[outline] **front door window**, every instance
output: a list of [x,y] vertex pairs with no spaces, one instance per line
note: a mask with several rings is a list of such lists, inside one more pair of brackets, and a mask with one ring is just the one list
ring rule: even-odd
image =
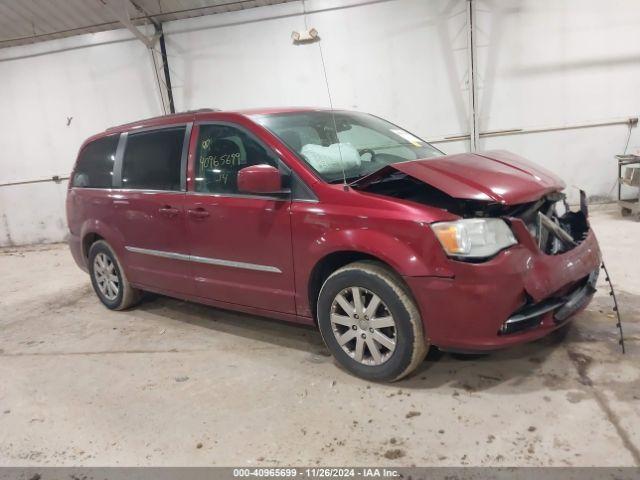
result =
[[200,133],[198,143],[196,162],[195,191],[205,193],[222,193],[233,194],[238,193],[237,182],[237,175],[240,169],[253,165],[266,164],[277,166],[275,160],[262,145],[238,128],[226,125],[205,125],[200,125]]

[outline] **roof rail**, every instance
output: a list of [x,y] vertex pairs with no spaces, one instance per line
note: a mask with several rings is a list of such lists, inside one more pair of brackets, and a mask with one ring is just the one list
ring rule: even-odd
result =
[[221,109],[213,108],[201,108],[197,109],[188,110],[181,112],[177,112],[178,114],[181,113],[192,113],[211,112],[217,112],[222,111]]
[[187,114],[191,114],[209,112],[216,112],[221,111],[220,109],[208,108],[199,108],[201,109],[196,109],[173,113],[171,114],[161,115],[137,120],[133,122],[129,122],[107,128],[105,131],[110,131],[129,126],[147,122],[154,120],[173,117]]

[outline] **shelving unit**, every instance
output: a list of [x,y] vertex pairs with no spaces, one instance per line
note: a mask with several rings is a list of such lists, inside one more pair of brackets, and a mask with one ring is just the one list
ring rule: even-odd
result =
[[[616,155],[618,166],[618,192],[617,201],[621,208],[621,212],[623,216],[635,215],[637,220],[640,220],[640,156],[636,155]],[[622,199],[622,186],[626,185],[637,189],[635,198]]]

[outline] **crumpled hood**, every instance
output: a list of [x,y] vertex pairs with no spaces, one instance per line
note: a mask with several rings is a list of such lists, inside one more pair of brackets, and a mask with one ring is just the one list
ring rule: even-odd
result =
[[563,189],[566,185],[557,175],[519,156],[504,150],[496,150],[484,152],[456,154],[422,160],[408,161],[389,165],[351,184],[361,189],[373,182],[399,171],[444,192],[453,198],[495,202],[507,205],[525,203],[537,200],[545,194]]

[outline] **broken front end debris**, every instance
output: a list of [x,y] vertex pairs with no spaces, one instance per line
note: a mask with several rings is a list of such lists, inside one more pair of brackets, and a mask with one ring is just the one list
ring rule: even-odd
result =
[[453,278],[410,278],[406,279],[428,312],[428,336],[432,343],[446,350],[469,352],[491,350],[540,338],[563,325],[575,314],[585,307],[593,296],[601,262],[600,252],[595,236],[589,227],[585,208],[575,212],[568,209],[562,194],[552,193],[531,204],[490,209],[492,214],[506,219],[519,243],[484,261],[470,261],[450,260]]
[[600,250],[595,236],[589,226],[587,206],[582,191],[580,210],[572,211],[567,205],[561,180],[551,173],[507,152],[486,152],[482,154],[462,154],[390,165],[352,184],[355,189],[437,208],[465,219],[501,219],[507,222],[517,242],[504,242],[505,248],[480,258],[464,258],[449,254],[447,267],[451,275],[440,277],[404,277],[424,311],[428,341],[443,349],[468,352],[491,350],[540,338],[563,325],[575,314],[585,307],[593,296],[601,262]]

